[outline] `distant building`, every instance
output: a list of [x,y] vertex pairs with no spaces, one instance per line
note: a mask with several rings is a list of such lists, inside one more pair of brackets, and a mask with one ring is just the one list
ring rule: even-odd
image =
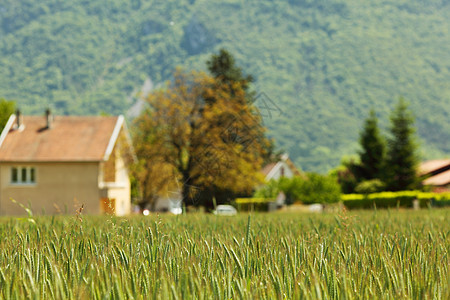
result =
[[431,186],[434,192],[450,192],[450,159],[443,159],[439,160],[432,160],[421,163],[419,167],[419,175],[425,178],[421,183],[425,186]]
[[270,163],[264,166],[261,171],[265,178],[266,183],[272,179],[277,180],[282,177],[290,178],[294,176],[298,176],[301,175],[300,171],[296,167],[292,161],[289,158],[287,154],[283,154],[278,161]]
[[52,116],[49,110],[45,116],[30,116],[12,115],[0,136],[0,215],[20,215],[25,213],[24,209],[11,201],[11,199],[31,207],[34,214],[48,214],[63,213],[72,214],[83,206],[83,213],[92,214],[108,213],[118,215],[124,215],[130,213],[130,182],[126,162],[125,154],[131,148],[123,116],[110,117],[98,116],[93,117],[79,116]]
[[[261,172],[265,177],[265,182],[269,182],[271,180],[277,180],[283,177],[290,178],[301,175],[301,173],[294,164],[289,158],[288,154],[284,153],[286,154],[281,155],[280,159],[278,161],[270,163],[265,166],[264,167]],[[274,203],[278,208],[286,204],[286,195],[281,191],[277,196]],[[269,207],[269,210],[274,210],[275,207]]]

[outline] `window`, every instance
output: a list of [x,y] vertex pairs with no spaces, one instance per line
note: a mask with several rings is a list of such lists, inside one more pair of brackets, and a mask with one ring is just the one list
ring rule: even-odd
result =
[[30,182],[36,183],[35,182],[35,170],[34,168],[30,168]]
[[26,182],[28,181],[27,178],[27,173],[28,173],[26,168],[22,168],[21,171],[21,180],[22,182]]
[[11,183],[14,184],[34,184],[36,181],[36,175],[35,168],[33,167],[12,167],[11,170]]
[[18,168],[13,167],[11,170],[11,182],[14,183],[18,183],[19,179],[18,178]]

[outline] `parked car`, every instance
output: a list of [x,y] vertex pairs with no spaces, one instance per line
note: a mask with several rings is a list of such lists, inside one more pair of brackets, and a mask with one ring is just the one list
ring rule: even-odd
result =
[[182,214],[182,208],[180,207],[171,207],[169,210],[169,212],[175,215],[177,215]]
[[237,214],[237,210],[232,206],[230,205],[218,205],[213,213],[216,215],[231,216],[233,216]]

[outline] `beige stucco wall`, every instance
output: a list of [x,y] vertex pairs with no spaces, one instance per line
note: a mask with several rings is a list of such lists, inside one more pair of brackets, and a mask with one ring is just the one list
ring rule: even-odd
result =
[[116,215],[120,215],[118,216],[129,214],[131,211],[131,200],[130,196],[131,192],[131,188],[128,169],[122,156],[119,153],[116,157],[116,184],[120,186],[120,188],[109,192],[114,194],[116,201]]
[[105,185],[105,187],[102,191],[102,196],[106,198],[113,199],[115,200],[114,211],[114,215],[121,216],[129,214],[131,210],[130,193],[130,187],[116,184],[109,183]]
[[[62,213],[73,214],[84,204],[83,214],[100,214],[100,208],[99,173],[100,166],[98,162],[86,162],[78,163],[34,163],[30,164],[12,163],[0,163],[0,215],[23,215],[27,213],[17,204],[12,203],[10,197],[27,206],[31,203],[33,214],[49,214]],[[14,185],[10,183],[10,170],[13,165],[18,167],[25,166],[35,167],[36,173],[36,184],[32,185]]]
[[131,190],[128,169],[122,156],[119,149],[116,147],[112,153],[110,159],[115,160],[115,182],[109,182],[105,181],[106,176],[104,175],[106,162],[101,162],[101,169],[99,177],[100,186],[101,190],[101,197],[104,198],[115,199],[114,214],[119,216],[128,215],[131,211],[131,199],[130,194]]

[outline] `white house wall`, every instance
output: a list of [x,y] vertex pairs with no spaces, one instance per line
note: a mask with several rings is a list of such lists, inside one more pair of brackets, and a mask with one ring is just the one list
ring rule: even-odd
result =
[[294,173],[286,163],[282,161],[281,161],[276,164],[276,165],[269,173],[266,177],[266,181],[268,181],[273,180],[271,179],[277,180],[282,177],[282,169],[284,169],[284,177],[288,178],[292,178],[294,175]]

